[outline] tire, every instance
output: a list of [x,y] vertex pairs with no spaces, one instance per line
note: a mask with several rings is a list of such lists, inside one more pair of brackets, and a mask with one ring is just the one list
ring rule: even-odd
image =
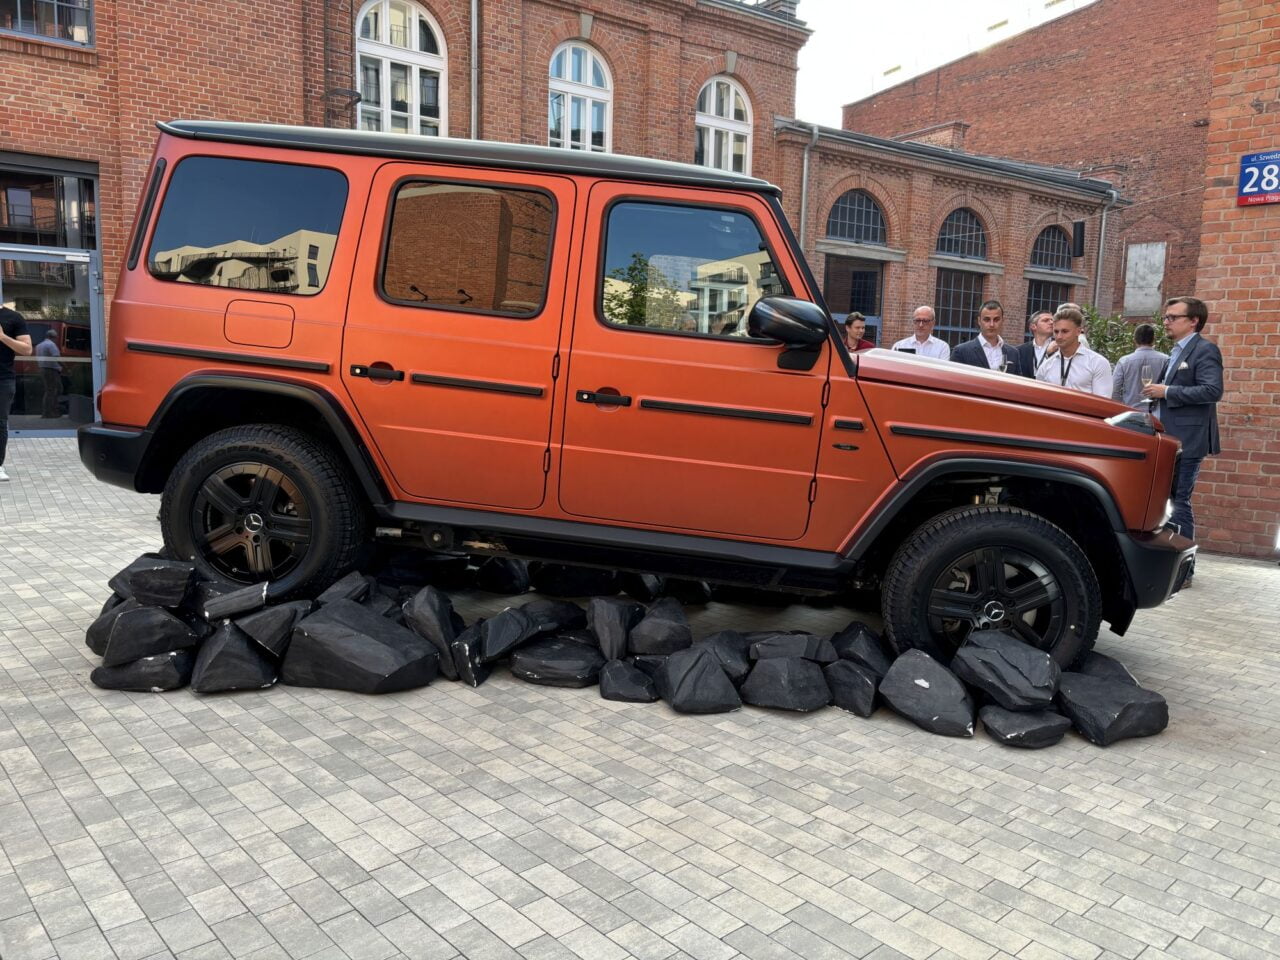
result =
[[918,647],[947,665],[973,629],[1010,628],[1023,640],[1047,652],[1065,670],[1093,646],[1101,621],[1101,592],[1094,570],[1082,550],[1064,530],[1030,511],[1006,506],[969,506],[943,512],[914,531],[897,550],[887,569],[882,592],[882,612],[888,639],[898,653]]
[[159,517],[165,544],[176,556],[193,561],[202,577],[242,584],[270,581],[269,595],[274,598],[313,595],[349,569],[366,537],[366,509],[342,460],[328,447],[300,429],[268,424],[252,424],[223,429],[203,438],[182,456],[166,480]]

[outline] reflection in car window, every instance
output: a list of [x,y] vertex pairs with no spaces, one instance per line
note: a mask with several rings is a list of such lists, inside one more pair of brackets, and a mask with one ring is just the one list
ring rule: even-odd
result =
[[347,179],[335,170],[287,164],[208,157],[190,157],[179,163],[171,179],[151,243],[148,265],[153,276],[172,281],[276,293],[311,295],[320,292],[327,279],[347,195]]
[[609,211],[601,294],[604,319],[611,324],[734,337],[747,337],[747,314],[759,298],[789,292],[770,255],[756,222],[749,215],[736,210],[628,201],[615,204]]
[[383,291],[389,299],[423,306],[528,317],[540,312],[545,297],[554,209],[551,197],[537,191],[454,183],[413,181],[402,184],[396,191],[383,273]]

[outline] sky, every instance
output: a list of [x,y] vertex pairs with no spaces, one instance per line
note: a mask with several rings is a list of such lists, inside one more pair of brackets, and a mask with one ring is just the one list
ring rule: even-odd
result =
[[799,55],[796,118],[839,128],[842,104],[854,101],[1097,0],[873,0],[800,0],[796,14],[814,32]]

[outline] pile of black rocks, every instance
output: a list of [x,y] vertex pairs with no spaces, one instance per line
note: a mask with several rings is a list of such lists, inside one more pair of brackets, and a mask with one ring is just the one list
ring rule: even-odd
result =
[[[441,677],[478,687],[503,662],[518,679],[549,686],[598,687],[604,699],[642,703],[664,701],[676,712],[698,714],[736,710],[744,704],[805,713],[833,705],[866,718],[882,703],[927,731],[948,736],[973,736],[976,715],[991,738],[1011,746],[1036,748],[1054,745],[1073,727],[1097,745],[1161,732],[1168,723],[1167,705],[1161,695],[1142,688],[1118,661],[1091,651],[1072,672],[1062,672],[1047,654],[1002,631],[976,631],[947,666],[918,649],[894,656],[876,633],[857,620],[830,638],[803,632],[720,632],[695,640],[681,602],[706,603],[712,595],[707,584],[489,557],[473,567],[466,557],[396,556],[374,575],[352,572],[311,600],[272,601],[267,584],[238,588],[199,579],[193,564],[147,553],[111,578],[112,594],[87,632],[86,643],[103,660],[90,679],[105,689],[160,692],[188,686],[202,694],[266,688],[277,682],[379,695],[422,687]],[[468,625],[454,610],[447,590],[471,587],[515,596],[532,588],[548,596],[590,597],[585,607],[566,599],[534,599]]]

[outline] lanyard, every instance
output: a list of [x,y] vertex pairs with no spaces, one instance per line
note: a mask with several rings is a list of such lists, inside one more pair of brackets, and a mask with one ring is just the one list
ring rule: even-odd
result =
[[1059,352],[1060,366],[1060,385],[1066,387],[1071,368],[1071,366],[1074,361],[1074,355],[1069,359],[1064,357]]

